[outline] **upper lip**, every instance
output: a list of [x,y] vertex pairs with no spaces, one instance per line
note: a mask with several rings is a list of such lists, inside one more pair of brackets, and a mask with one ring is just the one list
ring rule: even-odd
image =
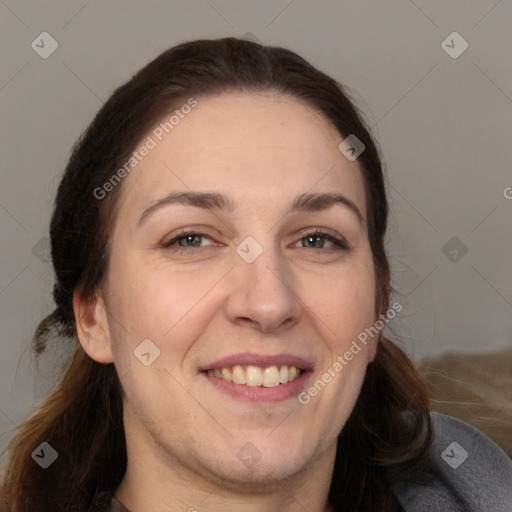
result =
[[224,357],[200,367],[199,370],[203,371],[211,369],[218,369],[237,365],[244,366],[255,366],[263,368],[269,367],[274,365],[278,367],[286,365],[293,366],[305,370],[311,370],[313,367],[313,363],[301,357],[290,354],[283,353],[272,355],[264,355],[248,353],[240,353]]

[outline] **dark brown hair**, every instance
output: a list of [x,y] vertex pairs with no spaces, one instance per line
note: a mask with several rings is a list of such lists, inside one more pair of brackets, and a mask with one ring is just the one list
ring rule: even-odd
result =
[[[86,510],[97,490],[115,491],[126,470],[126,450],[122,414],[121,387],[113,364],[100,364],[89,357],[78,342],[72,300],[74,290],[80,290],[85,297],[92,296],[108,272],[109,240],[121,184],[100,200],[94,194],[130,157],[137,145],[162,117],[194,97],[198,99],[230,91],[269,92],[289,95],[304,102],[324,115],[337,128],[342,138],[354,133],[366,147],[358,159],[365,186],[369,237],[376,277],[376,311],[383,314],[388,308],[390,274],[384,246],[388,209],[382,166],[377,148],[359,112],[350,100],[344,87],[289,50],[231,38],[188,42],[165,51],[112,94],[74,148],[57,193],[50,229],[52,259],[55,273],[54,298],[57,309],[36,328],[33,351],[39,356],[49,343],[66,338],[73,352],[55,389],[20,426],[9,444],[0,497],[3,512],[51,512]],[[432,437],[426,387],[413,365],[401,349],[381,335],[375,360],[368,367],[362,390],[350,417],[340,434],[329,499],[336,511],[384,511],[391,509],[390,481],[425,454]],[[59,453],[57,461],[44,471],[31,459],[31,452],[45,440]]]

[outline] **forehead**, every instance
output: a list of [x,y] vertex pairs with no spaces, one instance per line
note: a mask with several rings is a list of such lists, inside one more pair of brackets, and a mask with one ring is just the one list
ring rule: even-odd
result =
[[136,147],[151,139],[152,148],[139,162],[124,182],[123,200],[138,203],[149,202],[174,189],[222,189],[247,198],[264,196],[270,199],[284,194],[288,197],[299,193],[332,190],[342,191],[358,204],[364,214],[364,188],[361,172],[357,163],[347,160],[337,148],[343,138],[329,120],[310,106],[294,97],[272,93],[241,93],[237,92],[197,99],[197,105],[179,117],[175,116],[171,125],[168,121],[173,113],[166,114]]

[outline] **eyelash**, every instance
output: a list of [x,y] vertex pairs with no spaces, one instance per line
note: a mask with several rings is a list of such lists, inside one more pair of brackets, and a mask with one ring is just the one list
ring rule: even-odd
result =
[[[161,244],[161,248],[182,254],[188,254],[195,251],[196,249],[200,249],[203,247],[181,247],[171,248],[172,245],[183,238],[194,235],[206,238],[212,240],[210,236],[199,231],[193,230],[183,230],[170,240]],[[326,239],[333,243],[334,247],[326,249],[323,251],[346,251],[350,249],[345,239],[339,239],[327,233],[319,227],[313,231],[305,233],[301,236],[300,240],[310,237],[317,237]],[[300,247],[306,249],[308,247]]]

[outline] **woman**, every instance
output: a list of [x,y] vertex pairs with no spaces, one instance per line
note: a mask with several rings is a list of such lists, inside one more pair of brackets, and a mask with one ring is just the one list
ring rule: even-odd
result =
[[[12,438],[3,478],[2,507],[7,512],[90,510],[144,512],[187,510],[350,511],[511,510],[511,462],[495,444],[468,426],[446,416],[430,414],[426,387],[408,357],[380,332],[401,309],[400,303],[389,304],[389,270],[384,244],[388,208],[380,159],[371,135],[341,86],[290,51],[229,38],[182,44],[162,54],[111,95],[73,151],[58,192],[51,224],[52,257],[56,275],[54,296],[57,307],[38,327],[34,340],[38,355],[56,338],[66,336],[75,349],[62,381]],[[487,479],[488,485],[475,489],[477,479]]]

